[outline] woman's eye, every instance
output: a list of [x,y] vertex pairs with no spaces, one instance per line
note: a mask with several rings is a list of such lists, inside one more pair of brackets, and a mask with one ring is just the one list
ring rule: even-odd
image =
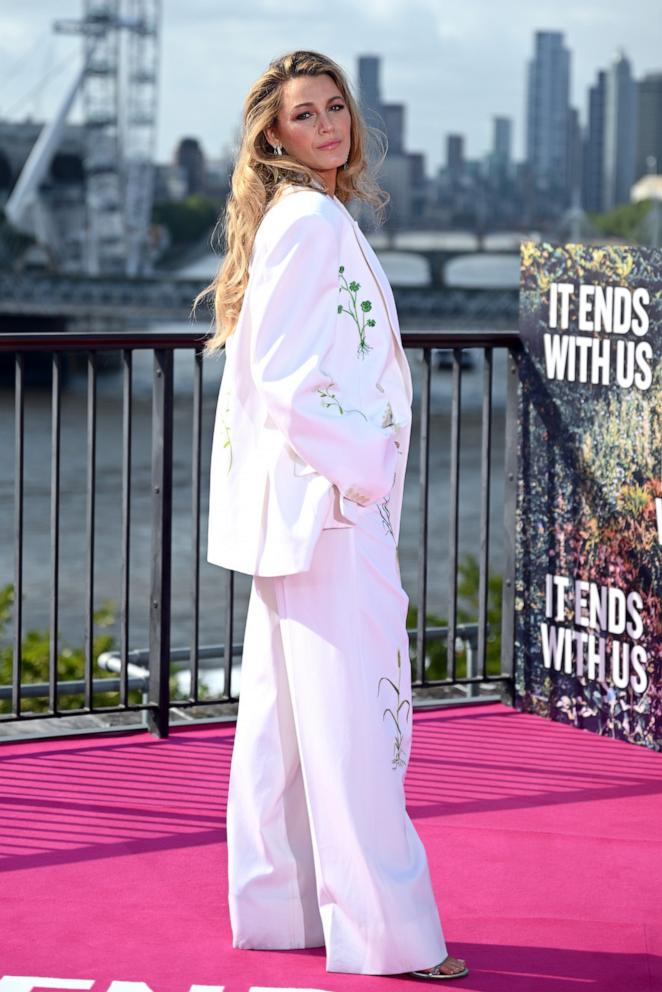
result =
[[[331,109],[337,109],[341,110],[344,109],[344,104],[339,103],[334,105],[333,105]],[[300,113],[302,114],[297,115],[296,119],[301,120],[305,118],[303,117],[311,112],[305,112]]]

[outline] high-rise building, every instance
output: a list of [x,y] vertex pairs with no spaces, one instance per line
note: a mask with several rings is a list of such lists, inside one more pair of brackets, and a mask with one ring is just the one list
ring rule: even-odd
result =
[[569,123],[570,51],[563,45],[563,33],[556,31],[536,31],[535,36],[535,49],[533,59],[529,61],[527,69],[526,146],[526,157],[532,173],[540,188],[555,195],[561,205],[569,202],[570,186],[568,170],[570,158],[569,151]]
[[503,180],[510,176],[512,168],[512,118],[494,115],[493,120],[493,133],[492,148],[490,158],[490,171],[495,178]]
[[388,155],[385,160],[379,174],[380,185],[391,195],[387,210],[386,226],[391,230],[406,227],[410,220],[412,211],[412,186],[411,177],[412,167],[408,155]]
[[635,179],[653,172],[662,175],[662,72],[646,74],[638,83],[638,128]]
[[411,182],[413,186],[423,186],[425,183],[425,157],[423,153],[417,152],[409,152],[405,154],[409,161]]
[[598,212],[603,209],[603,174],[604,140],[606,86],[606,71],[600,70],[597,74],[597,79],[589,91],[587,124],[584,141],[582,178],[582,205],[585,211]]
[[388,141],[388,150],[389,154],[402,154],[404,151],[404,128],[405,108],[404,104],[398,103],[381,104],[381,112]]
[[368,124],[372,126],[381,126],[381,117],[382,113],[381,106],[380,77],[380,57],[372,55],[363,55],[358,57],[359,97],[360,108]]
[[605,133],[603,163],[603,210],[609,210],[618,204],[630,202],[630,191],[635,179],[637,120],[636,84],[632,76],[630,61],[621,50],[613,61],[606,74]]
[[446,141],[446,150],[447,170],[450,176],[456,178],[463,172],[465,164],[464,151],[464,136],[460,134],[448,134]]
[[[383,138],[378,134],[368,132],[368,159],[373,158],[378,165],[377,176],[380,184],[390,195],[386,223],[391,230],[407,225],[413,216],[419,216],[423,210],[426,192],[423,155],[406,152],[404,136],[405,116],[405,105],[401,103],[386,103],[382,101],[380,81],[381,58],[374,55],[360,55],[358,59],[359,103],[362,114],[367,124],[385,136],[387,147],[383,148]],[[367,208],[358,205],[359,221],[370,221],[370,217],[366,218]]]
[[567,175],[568,187],[571,199],[575,205],[579,206],[581,198],[582,176],[582,166],[583,154],[581,129],[578,109],[570,106],[568,116],[568,148]]
[[180,140],[175,153],[175,162],[184,172],[186,179],[186,187],[189,194],[202,192],[205,188],[205,173],[206,169],[204,153],[197,139],[186,137]]

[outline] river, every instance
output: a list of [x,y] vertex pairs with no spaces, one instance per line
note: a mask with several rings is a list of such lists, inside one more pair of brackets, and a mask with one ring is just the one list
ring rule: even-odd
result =
[[[60,648],[83,646],[84,635],[86,549],[86,447],[85,443],[86,377],[83,372],[72,374],[62,395],[59,615]],[[50,484],[51,400],[49,388],[27,390],[25,420],[24,579],[23,618],[24,632],[48,627],[50,603]],[[94,589],[95,607],[111,600],[117,612],[120,594],[121,500],[121,371],[109,370],[98,377],[97,464]],[[152,353],[140,350],[134,354],[133,399],[134,427],[132,458],[130,648],[146,648],[149,628],[149,605],[151,481],[150,477]],[[190,351],[175,354],[174,403],[172,645],[178,647],[190,644],[192,627],[191,577],[192,565],[191,457],[193,360]],[[450,412],[451,378],[449,371],[435,369],[432,375],[429,516],[428,609],[446,615],[447,601]],[[225,572],[206,561],[208,466],[215,406],[223,359],[217,356],[204,362],[202,453],[203,457],[200,580],[200,644],[223,641]],[[482,380],[482,353],[472,352],[477,362],[463,374],[459,535],[461,556],[478,552],[480,472],[480,415]],[[420,398],[420,352],[408,352],[414,384],[414,425],[406,480],[400,542],[400,560],[403,585],[415,603],[418,548],[418,413]],[[0,442],[5,470],[0,479],[0,586],[14,581],[13,389],[0,390]],[[495,359],[491,565],[501,571],[505,353],[496,353]],[[241,638],[251,577],[236,575],[236,635]],[[512,276],[512,263],[504,259],[504,283]],[[119,618],[103,630],[119,636]],[[12,628],[6,627],[1,641],[9,643]]]

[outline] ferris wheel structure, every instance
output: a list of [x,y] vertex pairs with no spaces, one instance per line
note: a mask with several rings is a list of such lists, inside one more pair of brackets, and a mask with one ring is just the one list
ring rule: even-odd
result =
[[81,20],[55,21],[55,31],[81,34],[83,46],[83,66],[80,82],[83,109],[86,222],[84,259],[87,274],[123,273],[131,276],[140,274],[148,265],[147,241],[153,194],[154,152],[158,87],[158,43],[160,23],[160,0],[84,0],[84,11]]
[[[138,276],[151,272],[149,233],[153,196],[158,84],[161,0],[84,0],[80,19],[62,19],[54,22],[56,33],[80,35],[82,42],[82,63],[52,119],[44,126],[5,205],[5,212],[12,225],[29,233],[47,247],[62,271],[81,271],[90,276],[115,275]],[[68,225],[64,234],[56,229],[39,189],[62,138],[67,118],[76,97],[82,101],[82,124],[83,208],[76,223]]]

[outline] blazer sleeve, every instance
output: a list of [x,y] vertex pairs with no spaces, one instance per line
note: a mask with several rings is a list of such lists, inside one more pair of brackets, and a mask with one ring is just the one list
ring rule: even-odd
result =
[[336,485],[342,496],[365,505],[385,497],[393,486],[398,450],[392,429],[340,411],[336,406],[323,406],[320,390],[329,385],[329,375],[324,372],[325,359],[334,343],[338,310],[339,243],[333,223],[318,212],[299,215],[256,253],[251,273],[251,361],[254,380],[273,420],[297,454],[315,470]]

